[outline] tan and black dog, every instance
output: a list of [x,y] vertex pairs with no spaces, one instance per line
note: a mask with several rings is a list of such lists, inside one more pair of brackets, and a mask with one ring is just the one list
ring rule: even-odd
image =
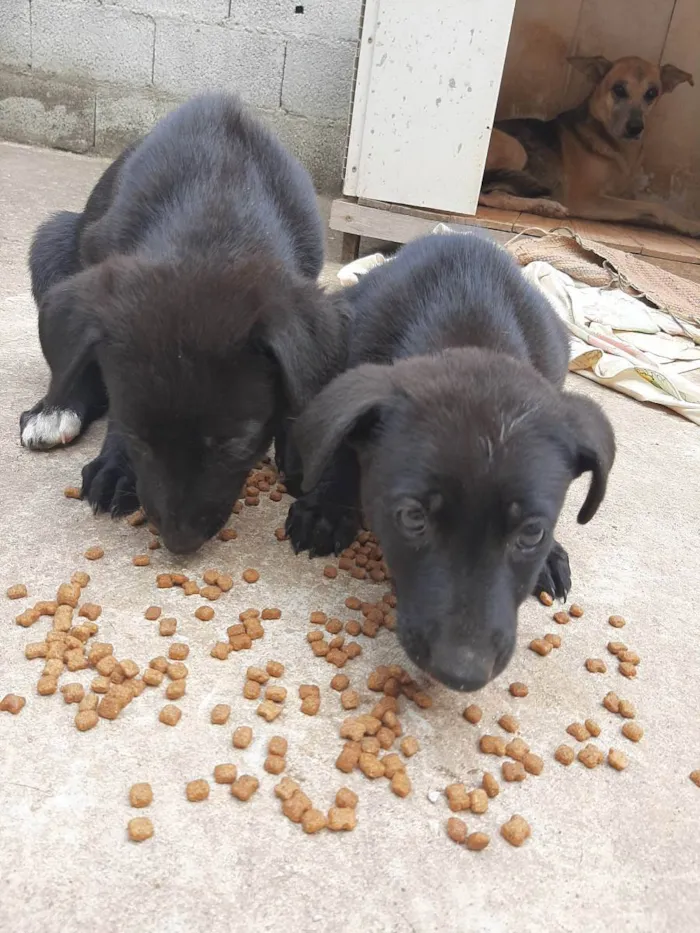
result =
[[578,106],[548,121],[533,119],[515,119],[497,122],[492,133],[479,203],[484,206],[523,211],[556,218],[571,216],[587,219],[632,223],[663,228],[700,238],[700,222],[680,215],[661,203],[635,200],[634,182],[640,167],[645,121],[661,96],[671,92],[682,82],[694,83],[692,75],[672,65],[659,66],[637,57],[625,57],[612,62],[601,56],[568,58],[569,63],[596,84],[590,95]]

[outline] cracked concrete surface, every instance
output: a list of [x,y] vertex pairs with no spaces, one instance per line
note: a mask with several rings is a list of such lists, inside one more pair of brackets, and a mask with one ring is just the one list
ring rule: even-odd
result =
[[[222,931],[500,931],[589,931],[685,931],[696,927],[700,900],[700,791],[687,777],[700,763],[700,608],[697,597],[700,503],[700,432],[689,423],[571,376],[570,387],[602,402],[617,431],[619,454],[603,509],[587,528],[574,524],[585,486],[572,487],[557,535],[571,553],[575,599],[586,607],[584,617],[560,628],[533,599],[521,611],[519,649],[507,672],[474,699],[426,684],[435,704],[426,712],[409,705],[401,715],[405,733],[417,736],[422,750],[407,764],[414,791],[405,801],[392,796],[386,781],[341,775],[332,765],[340,747],[336,729],[344,713],[328,684],[336,669],[312,656],[305,638],[310,610],[351,618],[343,602],[349,593],[376,600],[385,588],[322,573],[326,561],[296,557],[272,536],[288,505],[267,500],[234,518],[238,539],[212,543],[185,564],[158,550],[150,567],[134,568],[130,557],[144,550],[148,532],[92,515],[86,506],[61,495],[99,446],[102,424],[69,449],[35,455],[18,446],[18,414],[44,394],[46,370],[39,348],[24,256],[34,227],[54,209],[80,207],[104,162],[4,144],[0,148],[2,371],[0,394],[0,585],[25,582],[31,595],[13,604],[1,593],[0,697],[12,691],[28,698],[20,715],[0,714],[0,929],[13,933],[95,930],[101,933],[218,933]],[[142,613],[152,603],[180,620],[176,639],[190,644],[188,687],[177,728],[158,723],[163,688],[149,689],[114,720],[81,735],[60,695],[39,698],[35,686],[41,662],[24,659],[24,645],[43,636],[47,619],[26,630],[14,624],[14,615],[39,599],[49,599],[76,568],[93,576],[85,598],[103,605],[99,639],[113,642],[117,655],[144,664],[168,645]],[[479,733],[501,733],[494,720],[507,711],[517,716],[526,742],[546,760],[543,775],[503,788],[484,816],[464,815],[469,828],[492,834],[485,852],[471,853],[449,841],[444,828],[449,812],[441,792],[452,781],[479,782],[484,768],[497,773],[500,762],[477,751]],[[262,770],[266,740],[275,733],[289,738],[288,772],[324,810],[344,783],[361,795],[355,832],[309,837],[282,816],[272,789],[277,780]],[[563,768],[551,757],[569,723],[591,716],[603,727],[597,746],[623,748],[630,761],[628,770]],[[237,583],[216,604],[213,622],[198,622],[192,614],[199,601],[155,586],[155,572],[175,568],[193,574],[211,565],[231,573]],[[273,658],[284,662],[289,695],[280,719],[267,726],[241,694],[245,668]],[[280,606],[283,615],[252,648],[221,662],[208,656],[211,646],[244,607]],[[187,803],[184,784],[225,761],[261,778],[261,789],[246,805],[231,798],[227,787],[214,785],[207,802]],[[366,674],[379,663],[405,662],[393,634],[383,629],[375,640],[360,638],[364,654],[345,668],[367,711],[377,696],[366,690]],[[129,786],[138,780],[152,783],[155,838],[139,845],[126,841]],[[608,689],[634,701],[645,735],[636,746],[620,735],[622,720],[600,706]],[[623,679],[605,646],[610,639],[624,641],[643,657],[636,681]],[[527,817],[533,836],[520,850],[510,848],[497,829],[514,812]],[[302,682],[321,686],[322,710],[314,719],[302,716],[296,691]],[[564,644],[544,659],[527,650],[530,639],[556,629]],[[239,723],[253,726],[255,739],[244,753],[231,747],[231,733]],[[228,725],[211,726],[208,713],[217,701],[232,704]],[[479,727],[468,725],[460,715],[468,701],[479,702],[485,714]],[[527,699],[514,700],[506,690],[513,679],[530,685]],[[589,674],[583,664],[589,656],[606,659],[607,674]],[[105,548],[104,560],[90,564],[81,555],[95,542]],[[251,587],[240,580],[245,567],[258,567],[262,578]],[[621,632],[605,622],[614,611],[629,620]],[[92,671],[61,678],[89,684]]]

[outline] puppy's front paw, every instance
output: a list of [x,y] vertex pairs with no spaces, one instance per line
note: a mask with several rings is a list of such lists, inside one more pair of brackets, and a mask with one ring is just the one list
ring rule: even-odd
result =
[[82,419],[78,413],[69,409],[51,408],[45,408],[43,400],[31,409],[22,413],[20,420],[20,438],[22,446],[37,450],[47,450],[59,446],[64,446],[72,442],[82,431]]
[[554,541],[537,581],[533,593],[537,595],[544,591],[556,599],[565,600],[571,587],[571,575],[568,554],[558,542]]
[[286,523],[286,532],[296,553],[308,550],[310,557],[327,555],[333,553],[338,554],[352,543],[359,528],[359,515],[355,509],[340,506],[325,500],[315,491],[296,500],[290,508]]
[[101,454],[82,469],[82,497],[88,500],[95,512],[110,512],[113,518],[136,512],[140,504],[136,493],[135,480],[133,473],[122,457]]

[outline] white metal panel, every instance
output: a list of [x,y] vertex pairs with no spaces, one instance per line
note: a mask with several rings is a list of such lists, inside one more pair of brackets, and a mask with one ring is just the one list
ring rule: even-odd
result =
[[515,0],[367,0],[349,144],[344,194],[462,213],[475,213],[501,79]]

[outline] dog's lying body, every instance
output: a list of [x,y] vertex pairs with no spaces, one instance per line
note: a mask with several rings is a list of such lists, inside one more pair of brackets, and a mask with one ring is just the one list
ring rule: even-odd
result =
[[347,548],[360,525],[362,508],[370,528],[378,535],[397,590],[399,602],[398,635],[413,661],[448,685],[462,690],[477,690],[504,669],[513,651],[518,606],[534,588],[563,598],[570,586],[568,557],[552,535],[570,481],[587,470],[594,475],[578,521],[588,522],[602,501],[614,453],[614,437],[607,419],[592,401],[562,392],[568,361],[568,340],[561,323],[544,297],[530,286],[504,250],[473,236],[428,236],[401,249],[394,260],[370,272],[344,294],[350,309],[348,370],[322,390],[298,420],[295,433],[304,462],[304,485],[310,491],[291,507],[287,527],[294,549],[322,554]]
[[101,455],[83,469],[83,493],[95,508],[123,515],[141,502],[173,551],[194,550],[225,523],[249,469],[275,439],[283,450],[286,422],[336,370],[342,320],[315,283],[323,261],[323,235],[310,176],[233,96],[212,94],[193,99],[160,122],[146,138],[126,151],[103,173],[82,214],[59,213],[38,229],[31,251],[30,264],[43,352],[52,371],[48,395],[21,418],[21,440],[26,447],[47,448],[69,442],[109,407],[109,427]]
[[642,156],[642,138],[647,116],[661,97],[683,82],[693,83],[692,75],[671,65],[660,66],[635,57],[622,58],[613,63],[602,57],[569,59],[570,63],[589,77],[595,86],[589,97],[578,106],[548,121],[533,119],[513,119],[496,123],[491,137],[480,201],[485,206],[523,211],[556,218],[567,216],[654,226],[693,236],[700,236],[700,222],[680,215],[660,203],[635,200],[635,180],[639,175]]

